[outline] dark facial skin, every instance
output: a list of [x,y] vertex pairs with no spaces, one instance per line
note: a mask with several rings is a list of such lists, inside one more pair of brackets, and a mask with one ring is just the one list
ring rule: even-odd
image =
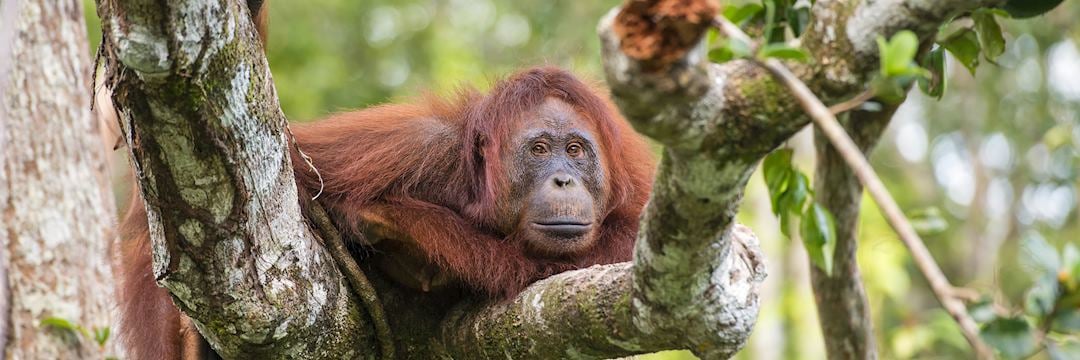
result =
[[604,169],[601,163],[601,150],[588,123],[568,105],[559,100],[550,99],[523,120],[507,150],[504,160],[510,174],[510,199],[506,205],[507,216],[512,222],[505,225],[515,237],[524,241],[529,251],[535,255],[546,257],[556,257],[578,253],[589,249],[597,238],[603,214],[605,196],[607,192]]

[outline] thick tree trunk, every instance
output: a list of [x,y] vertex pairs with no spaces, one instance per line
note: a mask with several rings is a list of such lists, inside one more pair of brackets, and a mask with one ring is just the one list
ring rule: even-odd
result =
[[[856,257],[859,214],[863,187],[839,154],[819,132],[814,135],[818,155],[814,183],[817,200],[835,216],[836,222],[837,245],[835,249],[833,275],[829,276],[817,267],[811,264],[811,278],[821,326],[829,359],[877,359],[877,353],[870,311]],[[897,108],[891,105],[880,111],[854,111],[849,114],[844,124],[846,129],[858,146],[867,154],[877,141]]]
[[288,150],[289,139],[284,116],[280,111],[267,64],[244,2],[233,0],[173,1],[143,0],[99,0],[98,11],[102,18],[107,85],[112,93],[149,220],[155,278],[173,294],[174,302],[186,313],[217,352],[224,358],[304,359],[309,358],[375,358],[373,333],[365,314],[330,257],[301,216]]
[[100,358],[106,355],[92,337],[42,325],[42,320],[51,317],[63,319],[89,330],[110,327],[112,276],[107,260],[108,248],[114,233],[114,208],[106,179],[106,146],[102,144],[97,122],[89,109],[89,55],[81,2],[76,0],[7,0],[0,3],[0,19],[13,21],[0,23],[0,44],[9,55],[0,54],[0,160],[0,244],[0,346],[4,357],[18,359],[55,359]]

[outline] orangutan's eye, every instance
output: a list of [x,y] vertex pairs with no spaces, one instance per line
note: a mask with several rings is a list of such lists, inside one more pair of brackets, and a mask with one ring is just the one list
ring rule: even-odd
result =
[[578,143],[570,143],[566,149],[568,156],[576,158],[581,157],[585,155],[582,146]]
[[538,142],[532,146],[530,150],[533,155],[540,156],[546,155],[550,152],[548,145],[544,143]]

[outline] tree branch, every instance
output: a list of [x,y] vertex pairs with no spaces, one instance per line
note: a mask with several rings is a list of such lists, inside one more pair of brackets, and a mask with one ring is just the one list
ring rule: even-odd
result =
[[[666,334],[642,321],[639,299],[634,290],[635,269],[629,262],[595,267],[560,274],[534,284],[513,300],[501,303],[479,303],[467,302],[458,306],[441,322],[440,346],[448,350],[437,354],[457,359],[472,358],[548,359],[553,358],[609,358],[674,349],[693,348],[678,335],[683,333]],[[716,299],[724,301],[725,308],[714,308],[714,313],[686,314],[697,321],[687,329],[709,322],[730,326],[737,330],[714,334],[716,341],[732,341],[728,346],[743,342],[753,321],[740,319],[757,311],[757,285],[763,279],[764,265],[757,240],[747,227],[736,226],[730,235],[733,256],[724,261],[714,273],[731,275],[714,279]],[[695,350],[699,354],[707,353]]]
[[284,116],[280,112],[268,69],[244,6],[234,1],[202,1],[100,0],[98,10],[104,23],[107,76],[150,221],[155,273],[159,283],[170,290],[176,304],[193,319],[203,335],[224,358],[355,358],[376,347],[368,320],[330,257],[301,218],[286,142]]
[[[778,82],[764,75],[749,61],[739,60],[717,65],[706,63],[701,45],[677,53],[686,55],[675,61],[618,54],[619,49],[640,47],[619,42],[648,40],[668,42],[654,47],[671,49],[671,44],[680,44],[685,35],[665,37],[664,23],[685,29],[673,15],[662,12],[626,17],[609,15],[608,19],[654,19],[658,26],[638,31],[653,31],[652,36],[636,34],[620,37],[600,27],[604,42],[606,74],[617,104],[638,130],[667,145],[653,194],[662,199],[650,202],[641,230],[643,235],[637,251],[641,288],[648,289],[651,282],[663,282],[664,276],[648,276],[649,256],[664,245],[703,235],[710,226],[693,226],[706,223],[721,229],[729,224],[750,171],[761,157],[806,124],[807,119],[797,105],[802,104],[815,119],[834,118],[825,106],[810,108],[807,98],[817,101],[808,85],[829,98],[845,99],[860,92],[877,68],[877,36],[887,37],[905,28],[927,38],[940,24],[955,15],[982,6],[995,5],[998,1],[951,1],[887,0],[866,2],[822,0],[814,4],[812,25],[802,40],[815,60],[809,65],[792,64],[792,70],[773,60],[763,63],[773,73],[783,73]],[[989,353],[978,337],[974,322],[964,313],[963,304],[942,295],[941,289],[951,288],[920,241],[906,241],[946,308],[957,318],[980,357]],[[872,174],[855,167],[856,172],[877,198],[888,194]],[[664,7],[661,1],[628,1],[624,11],[644,11]],[[716,201],[717,206],[693,207],[688,199],[675,206],[664,201],[679,197],[696,198],[701,205]],[[825,132],[834,143],[845,133],[833,120],[833,126],[824,125]],[[839,146],[841,153],[853,154],[864,161],[849,140]],[[903,214],[885,198],[885,213],[894,219]],[[913,229],[895,224],[904,239],[916,239]],[[783,87],[799,87],[794,100]],[[615,27],[642,29],[630,21]],[[684,16],[682,22],[694,23],[693,17]],[[649,299],[663,304],[668,298]]]
[[[733,313],[729,310],[738,303],[724,294],[731,290],[718,286],[715,280],[734,275],[724,264],[731,255],[731,228],[745,185],[757,162],[771,148],[767,145],[752,149],[740,148],[738,141],[724,141],[746,135],[745,131],[723,128],[723,112],[730,109],[719,84],[727,84],[742,69],[739,64],[723,66],[706,63],[699,40],[680,58],[658,69],[654,62],[635,59],[622,52],[626,38],[617,35],[635,24],[619,23],[628,19],[654,19],[658,14],[649,13],[622,17],[616,8],[603,19],[599,27],[606,75],[615,101],[638,130],[666,145],[654,185],[653,194],[643,216],[635,253],[633,296],[635,322],[657,336],[685,342],[694,353],[703,358],[726,358],[740,349],[757,318],[757,297],[745,300],[752,303],[745,312]],[[657,22],[683,28],[693,27],[680,23],[696,19],[659,18]],[[750,276],[757,280],[748,284],[755,288],[764,275],[764,271]],[[655,8],[626,6],[625,11],[650,11]],[[723,313],[740,316],[725,318],[715,316]],[[712,19],[697,19],[707,26]]]
[[[811,264],[811,282],[813,286],[823,336],[830,359],[877,359],[877,354],[870,310],[856,256],[860,205],[863,188],[838,152],[818,130],[815,134],[815,143],[818,155],[814,181],[816,199],[835,216],[837,244],[835,248],[832,277]],[[884,109],[873,111],[856,110],[847,114],[844,126],[863,153],[867,153],[877,142],[898,107],[897,105],[887,105]]]

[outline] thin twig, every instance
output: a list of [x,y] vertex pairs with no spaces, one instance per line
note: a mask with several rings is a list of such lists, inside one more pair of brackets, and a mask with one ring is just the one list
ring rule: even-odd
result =
[[323,244],[329,251],[334,260],[355,292],[359,296],[372,319],[377,339],[380,343],[381,359],[394,359],[396,350],[384,309],[375,289],[346,248],[340,234],[329,218],[328,214],[319,202],[310,200],[308,208],[309,213],[325,243]]
[[719,16],[714,18],[712,23],[714,27],[718,28],[718,30],[729,38],[745,43],[750,49],[750,54],[756,54],[759,44],[746,34],[736,25],[732,23],[722,16]]
[[950,290],[950,296],[951,296],[969,303],[978,301],[982,296],[978,291],[973,289],[960,287],[952,287]]
[[376,291],[364,273],[350,253],[346,248],[340,233],[331,221],[328,213],[317,199],[323,190],[323,178],[308,156],[300,149],[295,137],[292,133],[290,127],[286,126],[286,130],[290,141],[303,160],[318,177],[320,182],[320,190],[313,198],[300,200],[304,207],[324,242],[323,246],[327,248],[337,266],[343,273],[354,292],[360,297],[373,322],[377,340],[380,344],[381,359],[396,359],[396,350],[394,342],[384,309]]
[[835,115],[843,113],[854,109],[860,106],[874,97],[876,93],[871,89],[864,91],[852,98],[828,107],[830,112]]
[[286,125],[286,129],[290,141],[293,147],[308,167],[310,171],[314,172],[319,181],[319,190],[310,200],[314,201],[318,199],[324,191],[325,186],[325,182],[318,168],[313,163],[313,159],[304,152],[300,148],[291,130],[290,126]]
[[[840,124],[833,113],[809,88],[782,63],[774,59],[759,60],[753,59],[756,63],[769,71],[775,78],[789,89],[812,120],[818,126],[841,155],[874,200],[891,226],[911,253],[913,260],[930,285],[932,291],[945,309],[959,325],[963,334],[974,350],[978,359],[994,359],[993,351],[980,338],[978,325],[968,313],[966,307],[962,301],[952,296],[952,286],[913,227],[865,157]],[[749,38],[739,28],[720,16],[716,21],[720,23],[719,29],[730,37],[742,39]]]

